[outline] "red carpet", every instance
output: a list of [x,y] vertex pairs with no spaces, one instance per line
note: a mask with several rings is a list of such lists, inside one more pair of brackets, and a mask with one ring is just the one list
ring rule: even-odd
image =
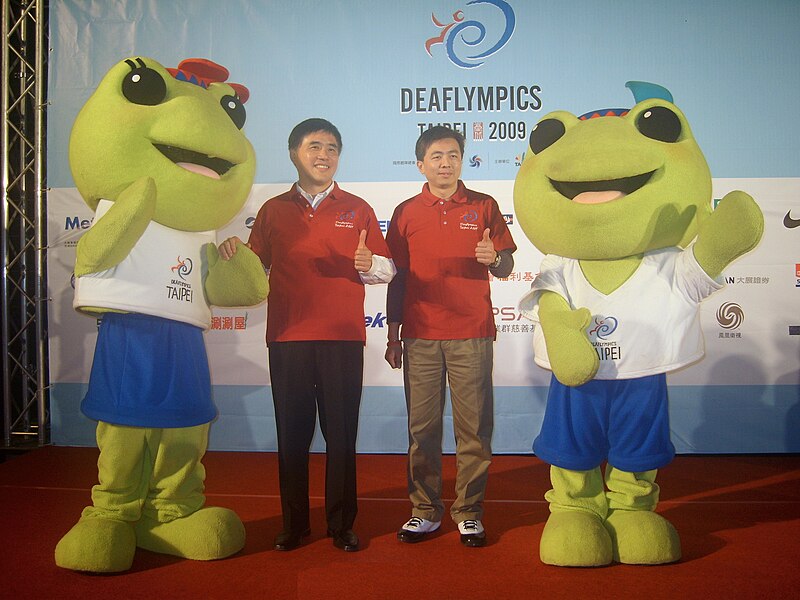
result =
[[[346,555],[326,540],[322,493],[324,455],[312,456],[312,535],[308,544],[288,554],[272,551],[272,539],[281,527],[276,455],[267,453],[209,453],[206,458],[208,503],[234,508],[246,524],[248,541],[244,551],[228,560],[206,563],[189,561],[138,550],[132,570],[122,575],[85,575],[58,569],[52,560],[56,541],[76,522],[95,482],[96,449],[47,447],[0,464],[0,595],[5,598],[143,598],[408,599],[625,598],[800,598],[800,456],[680,457],[658,474],[663,496],[659,511],[670,519],[682,537],[684,559],[677,564],[657,567],[612,566],[599,569],[567,569],[544,566],[538,560],[538,541],[548,510],[542,496],[549,487],[548,467],[532,456],[496,456],[490,476],[485,519],[490,544],[481,550],[461,547],[455,526],[448,520],[434,538],[416,545],[403,545],[395,539],[395,530],[409,517],[410,509],[405,493],[405,456],[359,455],[360,512],[356,525],[364,550]],[[453,488],[454,457],[445,457],[446,491]]]

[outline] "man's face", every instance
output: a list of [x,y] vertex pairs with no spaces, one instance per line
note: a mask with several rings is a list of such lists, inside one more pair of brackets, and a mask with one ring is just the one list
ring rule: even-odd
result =
[[330,186],[338,166],[340,149],[334,135],[325,131],[317,131],[306,135],[297,148],[290,151],[290,157],[298,172],[300,184],[308,192],[307,186],[317,188],[321,191]]
[[422,161],[417,161],[417,166],[419,170],[425,177],[431,187],[438,189],[446,189],[456,186],[461,174],[462,164],[462,154],[457,140],[450,138],[435,141],[429,146]]

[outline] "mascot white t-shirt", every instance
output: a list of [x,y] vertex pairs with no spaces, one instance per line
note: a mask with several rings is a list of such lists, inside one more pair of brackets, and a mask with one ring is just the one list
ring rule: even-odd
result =
[[698,264],[691,249],[667,248],[645,254],[635,273],[617,289],[607,295],[597,290],[586,280],[578,260],[548,254],[541,264],[541,272],[533,282],[531,291],[522,298],[519,306],[523,315],[535,322],[534,343],[535,362],[543,368],[551,369],[544,337],[538,316],[538,301],[541,290],[550,290],[564,297],[573,309],[585,307],[592,312],[592,321],[587,332],[601,362],[595,378],[607,380],[637,378],[671,371],[696,361],[704,355],[704,344],[699,321],[699,302],[724,285],[709,277]]
[[[205,244],[216,242],[215,232],[189,232],[172,229],[152,221],[131,252],[121,263],[107,270],[76,278],[73,308],[91,313],[91,306],[162,317],[191,324],[207,330],[211,322],[211,312],[203,292],[203,277],[207,269],[203,253]],[[114,203],[107,200],[100,200],[96,212],[95,221],[99,221]]]

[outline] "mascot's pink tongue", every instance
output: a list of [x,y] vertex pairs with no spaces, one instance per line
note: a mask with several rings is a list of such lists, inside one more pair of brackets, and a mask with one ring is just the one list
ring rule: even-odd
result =
[[625,196],[624,192],[613,190],[609,190],[607,191],[594,191],[581,193],[574,197],[572,201],[581,204],[598,204],[612,201]]
[[207,167],[193,163],[182,162],[178,162],[177,165],[189,171],[194,173],[215,179],[220,179],[219,174]]

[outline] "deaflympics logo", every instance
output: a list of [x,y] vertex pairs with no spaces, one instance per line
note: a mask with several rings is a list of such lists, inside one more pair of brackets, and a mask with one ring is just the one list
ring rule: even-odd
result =
[[588,333],[589,336],[595,335],[599,340],[605,340],[618,328],[618,320],[612,316],[608,316],[604,318],[595,317],[594,321],[595,327],[591,329]]
[[486,4],[493,6],[500,10],[505,20],[505,26],[497,41],[487,50],[464,57],[460,55],[464,48],[455,49],[457,43],[463,44],[468,49],[478,47],[487,40],[487,26],[479,20],[465,20],[464,11],[460,9],[455,11],[452,15],[452,23],[441,23],[432,12],[431,16],[433,23],[440,29],[439,36],[428,39],[425,43],[425,49],[429,56],[433,56],[431,52],[431,47],[438,44],[443,44],[448,58],[453,64],[461,68],[470,69],[478,67],[484,64],[485,60],[499,51],[506,45],[512,36],[515,29],[515,14],[509,3],[503,0],[472,0],[467,2],[467,6]]
[[193,264],[190,258],[181,259],[179,255],[177,258],[178,264],[177,264],[171,268],[172,272],[177,272],[180,279],[185,281],[185,276],[187,276],[191,273],[193,268]]

